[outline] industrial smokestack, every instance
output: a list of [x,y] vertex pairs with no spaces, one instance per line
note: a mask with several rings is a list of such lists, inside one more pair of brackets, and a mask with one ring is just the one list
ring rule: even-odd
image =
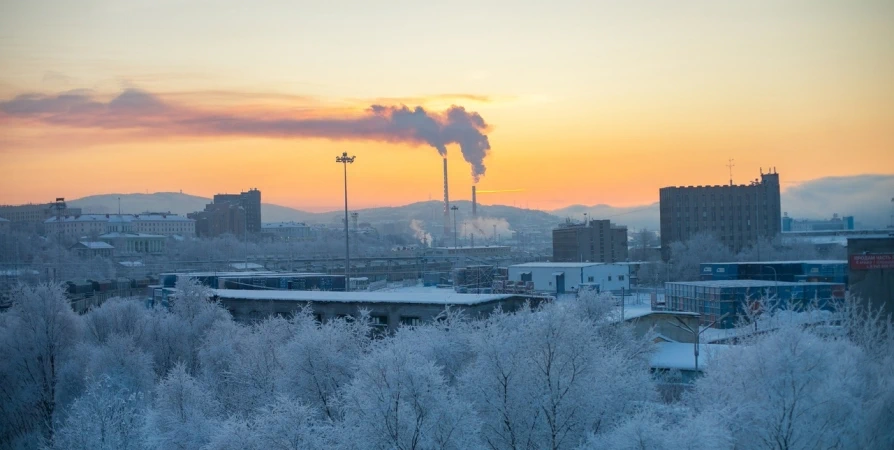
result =
[[476,187],[474,184],[472,187],[472,213],[473,217],[478,215],[477,214],[477,204],[476,191]]
[[443,167],[444,189],[444,231],[445,237],[451,233],[450,220],[450,206],[449,201],[448,178],[448,165],[446,156],[443,159]]

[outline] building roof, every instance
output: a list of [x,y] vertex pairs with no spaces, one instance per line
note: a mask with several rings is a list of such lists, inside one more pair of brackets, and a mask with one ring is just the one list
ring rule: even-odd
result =
[[10,221],[4,218],[0,217],[0,222],[8,222]]
[[510,268],[544,268],[548,269],[571,268],[583,268],[601,265],[607,265],[604,263],[595,263],[589,262],[585,263],[565,262],[532,262],[528,263],[518,264],[510,266]]
[[264,229],[291,228],[308,228],[308,224],[301,222],[274,222],[270,223],[262,223],[261,227]]
[[107,233],[99,236],[99,238],[104,239],[126,239],[149,238],[154,238],[165,239],[167,236],[142,233],[129,233],[114,232],[110,233]]
[[132,223],[130,222],[149,221],[189,222],[191,222],[195,220],[174,214],[158,213],[144,213],[142,214],[84,214],[76,215],[54,216],[45,220],[44,223],[65,222],[65,223],[82,222]]
[[512,248],[508,246],[486,245],[484,246],[462,246],[454,247],[456,246],[437,247],[433,247],[433,249],[438,250],[459,250],[482,249],[507,249]]
[[[650,367],[658,369],[670,369],[694,371],[695,367],[694,344],[688,343],[662,342],[656,344],[656,350],[652,355],[650,361]],[[701,344],[699,347],[699,368],[700,370],[709,365],[710,361],[720,353],[729,351],[733,346],[728,345],[706,344]]]
[[700,263],[703,265],[713,265],[717,264],[730,265],[752,265],[763,264],[767,265],[792,264],[847,264],[848,260],[801,260],[799,261],[756,261],[734,262],[720,262]]
[[666,285],[684,285],[689,286],[712,287],[773,287],[777,286],[781,287],[800,286],[819,286],[823,285],[834,286],[839,286],[844,284],[842,283],[816,282],[794,282],[767,280],[740,279],[738,280],[717,280],[699,281],[677,282],[667,282]]
[[364,303],[403,303],[441,305],[475,305],[489,302],[510,299],[519,295],[509,294],[460,294],[450,291],[426,293],[376,292],[303,291],[291,290],[244,290],[212,289],[214,295],[222,299],[247,300],[259,300],[315,302]]
[[96,241],[81,241],[77,242],[85,248],[97,250],[102,249],[114,249],[114,247],[106,242]]

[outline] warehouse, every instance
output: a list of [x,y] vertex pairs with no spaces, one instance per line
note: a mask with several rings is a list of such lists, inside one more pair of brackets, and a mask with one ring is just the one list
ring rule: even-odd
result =
[[549,297],[527,295],[491,294],[459,294],[452,291],[411,293],[401,292],[347,292],[244,290],[213,289],[213,295],[233,316],[236,321],[254,321],[273,315],[290,315],[308,305],[317,319],[322,322],[339,317],[356,316],[363,310],[369,311],[373,326],[392,332],[402,325],[409,326],[433,321],[449,307],[453,310],[461,311],[469,318],[484,318],[498,307],[507,312],[518,310],[529,301],[533,307],[549,299]]
[[673,282],[665,283],[665,298],[663,304],[653,303],[652,310],[684,311],[702,314],[702,323],[718,322],[713,326],[717,328],[733,328],[747,309],[763,298],[773,299],[774,307],[786,309],[799,309],[815,301],[820,308],[827,308],[844,299],[845,287],[843,283],[799,283],[779,281],[745,280],[714,280],[691,282]]
[[553,294],[561,294],[578,291],[582,286],[600,291],[608,291],[617,292],[622,289],[629,290],[629,266],[622,264],[537,262],[514,265],[509,267],[509,281],[533,281],[535,292],[541,292]]

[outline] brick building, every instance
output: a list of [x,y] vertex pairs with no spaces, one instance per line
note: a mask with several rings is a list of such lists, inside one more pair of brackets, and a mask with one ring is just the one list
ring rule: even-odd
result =
[[628,259],[627,227],[614,225],[608,220],[589,220],[585,223],[575,224],[566,223],[553,230],[553,262],[597,262],[606,263],[623,262]]

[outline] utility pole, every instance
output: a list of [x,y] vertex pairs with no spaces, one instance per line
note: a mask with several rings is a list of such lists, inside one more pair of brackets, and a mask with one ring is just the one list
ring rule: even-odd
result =
[[348,200],[347,181],[347,165],[354,162],[356,156],[348,156],[347,152],[343,152],[341,156],[336,156],[336,163],[343,163],[344,173],[344,205],[345,245],[345,292],[350,291],[350,277],[349,273],[350,269],[349,242]]
[[734,163],[734,159],[729,159],[728,162],[727,167],[729,168],[730,186],[733,186],[733,182],[732,169],[735,165]]

